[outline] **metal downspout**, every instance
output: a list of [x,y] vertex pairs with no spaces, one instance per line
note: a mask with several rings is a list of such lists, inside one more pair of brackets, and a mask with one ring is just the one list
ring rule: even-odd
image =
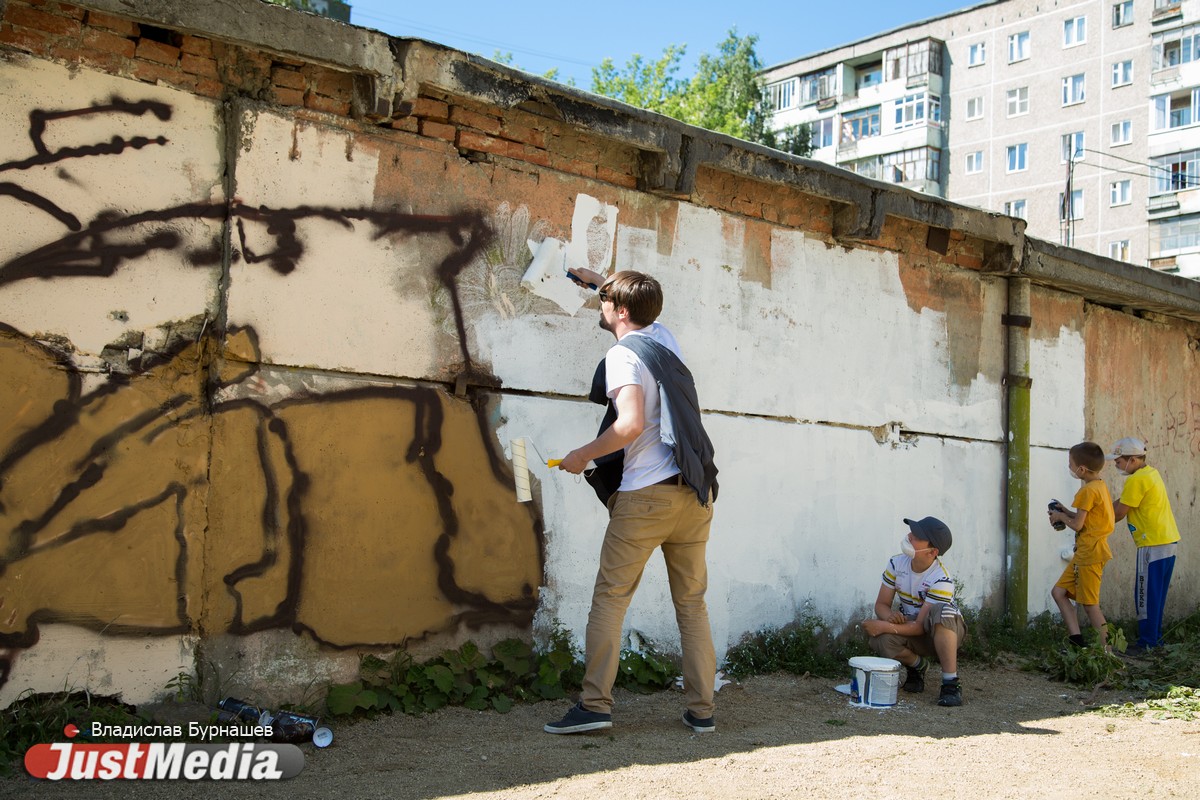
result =
[[1024,625],[1028,619],[1030,426],[1031,394],[1031,381],[1029,360],[1031,315],[1030,304],[1030,279],[1015,274],[1008,276],[1008,310],[1003,319],[1007,332],[1006,348],[1007,356],[1005,427],[1006,485],[1006,527],[1005,600],[1007,615],[1014,625]]

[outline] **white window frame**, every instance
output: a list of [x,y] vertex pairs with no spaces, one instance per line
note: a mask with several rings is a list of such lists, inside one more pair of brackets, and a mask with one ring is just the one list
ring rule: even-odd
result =
[[1131,180],[1127,179],[1110,182],[1110,207],[1115,207],[1131,204]]
[[1029,113],[1029,86],[1024,86],[1008,90],[1006,97],[1007,117],[1011,118],[1025,115]]
[[1112,26],[1114,29],[1134,24],[1133,9],[1134,4],[1133,0],[1121,0],[1123,1],[1114,3],[1113,8]]
[[1080,104],[1086,101],[1086,73],[1080,73],[1062,78],[1062,106],[1065,107]]
[[1078,16],[1064,21],[1063,28],[1063,49],[1081,45],[1087,42],[1086,16]]
[[968,45],[968,67],[972,67],[982,65],[986,63],[986,41],[982,41]]
[[1129,262],[1130,258],[1130,240],[1126,239],[1109,242],[1108,248],[1108,258],[1125,262]]
[[1030,57],[1030,43],[1031,41],[1030,32],[1027,30],[1008,36],[1008,63],[1015,63],[1026,60]]
[[816,119],[809,123],[810,128],[811,144],[814,150],[832,146],[836,143],[836,133],[837,129],[836,116],[829,116]]
[[1027,202],[1024,198],[1004,202],[1004,215],[1009,216],[1016,217],[1027,221]]
[[1027,171],[1028,164],[1028,143],[1020,143],[1006,147],[1006,173],[1009,174]]
[[918,92],[900,97],[893,102],[893,109],[895,114],[894,123],[894,130],[902,130],[922,126],[927,124],[936,125],[940,122],[940,97],[923,92]]
[[[1071,194],[1071,200],[1069,213],[1071,221],[1078,221],[1084,219],[1084,195],[1082,189],[1074,189]],[[1067,221],[1067,215],[1064,215],[1064,193],[1060,191],[1058,204],[1060,221]]]
[[1133,83],[1133,61],[1130,59],[1124,61],[1114,62],[1112,66],[1112,88],[1129,85]]
[[965,170],[966,174],[980,174],[983,170],[983,151],[975,151],[966,155],[966,161]]
[[966,120],[974,120],[983,118],[984,114],[984,97],[981,95],[969,98],[966,100]]
[[1118,146],[1127,145],[1132,143],[1132,120],[1122,120],[1112,124],[1110,130],[1110,142],[1111,146]]
[[1060,163],[1066,163],[1070,160],[1082,160],[1085,146],[1085,137],[1082,131],[1072,132],[1061,136],[1061,159]]
[[[1152,121],[1152,131],[1170,130],[1187,127],[1200,123],[1200,87],[1191,89],[1190,94],[1163,94],[1152,97],[1153,116]],[[1185,122],[1182,114],[1177,115],[1172,112],[1173,100],[1183,100],[1188,99],[1188,114]],[[1173,124],[1176,119],[1180,120],[1178,124]]]

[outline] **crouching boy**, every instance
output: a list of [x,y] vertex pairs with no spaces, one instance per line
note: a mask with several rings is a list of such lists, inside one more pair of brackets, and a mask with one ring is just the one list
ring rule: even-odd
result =
[[[939,558],[952,544],[951,532],[944,523],[932,516],[918,520],[903,519],[910,531],[901,541],[902,553],[890,558],[875,604],[876,619],[864,620],[863,626],[870,638],[870,649],[880,656],[900,661],[906,668],[906,680],[901,688],[910,693],[923,692],[930,657],[936,657],[942,669],[942,684],[938,704],[944,706],[962,706],[961,686],[957,674],[957,652],[967,633],[963,618],[954,601],[954,584]],[[899,596],[899,609],[892,608]]]

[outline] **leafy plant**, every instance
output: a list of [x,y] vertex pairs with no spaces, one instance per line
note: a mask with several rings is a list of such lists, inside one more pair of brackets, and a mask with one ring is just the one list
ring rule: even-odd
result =
[[746,635],[739,644],[729,650],[726,657],[726,670],[733,677],[737,678],[782,671],[798,674],[811,674],[829,678],[842,677],[846,674],[848,658],[868,653],[864,637],[854,636],[850,630],[840,639],[833,637],[822,620],[811,611],[807,611],[795,622],[782,628],[768,628],[753,634]]
[[[1126,667],[1125,662],[1101,644],[1098,632],[1090,627],[1085,634],[1087,644],[1083,647],[1069,646],[1048,650],[1044,662],[1045,668],[1054,677],[1068,682],[1090,686],[1113,685],[1118,682]],[[1125,651],[1126,643],[1124,633],[1120,628],[1110,623],[1107,627],[1111,646],[1121,652]]]
[[[65,725],[72,723],[86,734],[95,721],[105,725],[126,725],[140,721],[134,709],[115,698],[98,696],[85,691],[66,691],[50,693],[35,693],[31,690],[24,693],[7,708],[0,712],[0,775],[14,774],[23,759],[26,751],[35,744],[63,741]],[[108,741],[105,739],[90,739],[90,741]]]
[[641,652],[622,650],[615,686],[641,693],[648,693],[667,688],[673,683],[679,671],[675,664],[651,649]]

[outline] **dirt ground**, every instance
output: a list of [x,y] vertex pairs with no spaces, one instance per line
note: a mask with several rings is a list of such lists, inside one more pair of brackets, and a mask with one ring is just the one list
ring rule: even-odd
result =
[[0,781],[0,797],[172,798],[226,796],[309,798],[484,798],[531,800],[537,798],[652,799],[883,798],[916,797],[961,798],[1163,798],[1200,796],[1200,722],[1102,716],[1086,708],[1131,699],[1116,692],[1086,693],[1013,668],[970,669],[962,672],[965,705],[958,709],[937,707],[936,676],[924,695],[902,695],[899,705],[885,710],[855,708],[825,679],[779,675],[760,677],[724,687],[718,695],[717,733],[696,735],[680,723],[682,694],[672,691],[642,696],[618,691],[613,730],[570,736],[543,734],[542,724],[563,715],[568,702],[519,705],[508,715],[454,708],[417,718],[400,715],[335,726],[336,742],[323,751],[304,744],[305,768],[296,779],[267,784],[83,782],[69,785],[18,778]]

